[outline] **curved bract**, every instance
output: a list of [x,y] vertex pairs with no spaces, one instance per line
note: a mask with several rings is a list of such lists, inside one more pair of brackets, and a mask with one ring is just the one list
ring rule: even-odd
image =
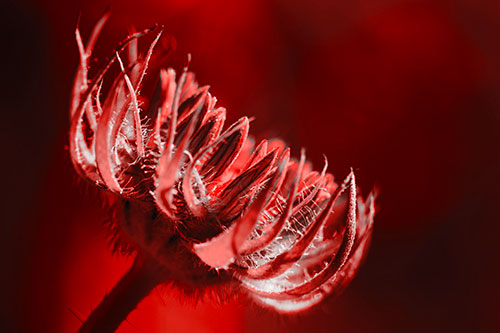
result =
[[[325,165],[321,172],[313,171],[303,149],[298,159],[291,157],[289,148],[280,139],[264,140],[256,145],[249,133],[249,119],[244,117],[225,128],[226,110],[216,106],[216,100],[205,87],[198,86],[192,74],[185,69],[177,80],[175,70],[161,68],[161,59],[166,53],[159,48],[161,33],[151,29],[133,34],[117,48],[102,70],[91,81],[88,77],[88,62],[98,35],[109,16],[105,15],[97,24],[88,42],[85,46],[77,28],[76,37],[80,55],[80,63],[75,78],[71,108],[70,151],[73,163],[78,173],[87,180],[117,195],[122,205],[123,215],[118,227],[136,250],[146,253],[172,271],[172,278],[206,285],[223,270],[259,303],[282,312],[295,312],[307,309],[321,301],[326,295],[337,293],[350,282],[365,255],[371,234],[374,212],[374,193],[365,201],[358,195],[354,172],[350,172],[342,183],[337,184]],[[143,55],[138,49],[138,40],[149,34],[153,40]],[[148,84],[157,87],[152,91],[143,91]],[[118,73],[111,78],[111,66]]]

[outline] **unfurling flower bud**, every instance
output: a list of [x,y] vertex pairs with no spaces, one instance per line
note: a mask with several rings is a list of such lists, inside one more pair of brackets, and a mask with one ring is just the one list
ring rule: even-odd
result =
[[[120,44],[103,69],[90,81],[88,77],[88,62],[98,35],[107,18],[107,13],[97,24],[87,44],[83,44],[78,28],[75,33],[80,54],[80,63],[75,78],[71,108],[70,153],[77,172],[84,178],[118,197],[121,217],[117,226],[119,242],[152,259],[167,271],[169,280],[191,288],[202,287],[224,281],[235,281],[258,303],[281,312],[298,312],[312,307],[328,295],[337,293],[350,282],[364,257],[371,235],[374,212],[374,193],[364,200],[358,195],[353,171],[340,183],[336,183],[325,165],[321,172],[313,171],[302,150],[299,159],[290,157],[290,150],[280,139],[264,140],[256,145],[249,133],[249,120],[245,117],[224,129],[226,110],[217,106],[207,87],[198,87],[193,74],[185,70],[177,80],[174,69],[161,69],[161,59],[164,54],[159,48],[160,31],[144,54],[138,52],[138,39],[156,29],[151,29],[136,33]],[[102,94],[103,81],[109,78],[113,63],[119,71]],[[129,54],[122,60],[122,51],[127,49]]]

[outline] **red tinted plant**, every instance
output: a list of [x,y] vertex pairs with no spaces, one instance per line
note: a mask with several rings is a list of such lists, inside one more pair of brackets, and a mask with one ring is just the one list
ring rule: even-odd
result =
[[[328,295],[337,293],[350,282],[365,254],[371,233],[374,213],[374,193],[365,201],[358,196],[353,172],[339,185],[327,171],[327,162],[321,172],[313,171],[302,150],[299,160],[291,157],[289,148],[280,140],[263,140],[254,148],[254,141],[248,134],[250,121],[245,116],[223,131],[226,110],[216,106],[216,100],[208,91],[208,87],[199,87],[192,74],[185,69],[177,81],[174,69],[160,69],[164,52],[157,50],[160,31],[144,54],[138,52],[138,39],[154,30],[150,29],[132,35],[119,45],[114,54],[93,80],[88,80],[88,62],[98,35],[108,17],[107,13],[95,27],[87,44],[83,44],[78,28],[75,34],[81,58],[75,79],[71,107],[70,152],[75,169],[85,179],[116,196],[118,218],[113,232],[116,248],[125,253],[135,253],[136,259],[131,269],[93,312],[81,328],[81,332],[114,331],[142,298],[160,283],[173,283],[188,291],[218,285],[237,286],[258,303],[284,313],[303,311],[317,304]],[[104,96],[101,90],[114,62],[118,64],[119,71]],[[159,77],[151,93],[142,90],[157,78],[159,73]],[[122,60],[122,52],[128,50],[127,61]]]

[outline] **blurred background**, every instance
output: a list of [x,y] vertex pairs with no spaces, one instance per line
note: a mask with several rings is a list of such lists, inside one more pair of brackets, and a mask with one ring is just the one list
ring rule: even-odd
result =
[[[196,304],[173,290],[162,288],[146,298],[119,329],[123,332],[500,332],[499,208],[500,204],[500,1],[494,0],[417,1],[399,0],[306,0],[201,1],[197,0],[108,1],[112,15],[96,47],[97,64],[112,53],[116,44],[126,37],[133,24],[138,30],[159,22],[176,41],[176,49],[168,65],[180,70],[191,52],[191,67],[201,85],[208,84],[232,121],[243,115],[255,116],[251,131],[260,137],[281,137],[293,147],[295,156],[303,146],[317,169],[321,166],[324,153],[330,160],[330,171],[342,179],[352,166],[357,169],[358,181],[365,196],[374,185],[380,189],[372,249],[354,281],[341,296],[326,301],[312,313],[284,318],[236,299],[221,305],[209,301]],[[72,77],[79,59],[73,33],[79,18],[84,40],[107,6],[100,1],[3,0],[1,6],[1,93],[2,189],[0,304],[0,332],[74,332],[91,310],[129,267],[131,260],[110,254],[103,222],[108,213],[97,190],[78,180],[67,153],[68,109]]]

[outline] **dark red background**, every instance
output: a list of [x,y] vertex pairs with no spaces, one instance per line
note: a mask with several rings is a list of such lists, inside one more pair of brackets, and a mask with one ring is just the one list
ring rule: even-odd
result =
[[[328,300],[315,312],[286,319],[235,300],[221,306],[209,301],[197,305],[166,287],[145,300],[122,327],[120,332],[446,332],[479,332],[500,331],[500,275],[498,250],[500,189],[500,2],[493,0],[420,1],[388,0],[346,1],[296,1],[284,0],[224,1],[110,0],[112,15],[95,52],[102,61],[134,25],[140,29],[159,22],[177,41],[177,49],[169,65],[180,70],[189,52],[193,58],[191,66],[201,84],[210,84],[221,105],[228,108],[231,121],[243,115],[256,116],[251,132],[264,137],[280,136],[294,148],[295,155],[303,145],[316,168],[320,167],[323,153],[330,159],[330,171],[342,178],[354,166],[365,195],[374,184],[381,188],[371,253],[350,287],[339,298]],[[107,213],[96,190],[79,182],[65,149],[68,126],[67,110],[72,77],[78,60],[73,31],[79,15],[84,38],[106,7],[97,0],[77,1],[10,0],[1,3],[1,75],[2,193],[0,303],[0,330],[4,332],[72,332],[79,327],[77,316],[85,317],[130,265],[130,260],[113,256],[106,246],[106,234],[102,222]]]

